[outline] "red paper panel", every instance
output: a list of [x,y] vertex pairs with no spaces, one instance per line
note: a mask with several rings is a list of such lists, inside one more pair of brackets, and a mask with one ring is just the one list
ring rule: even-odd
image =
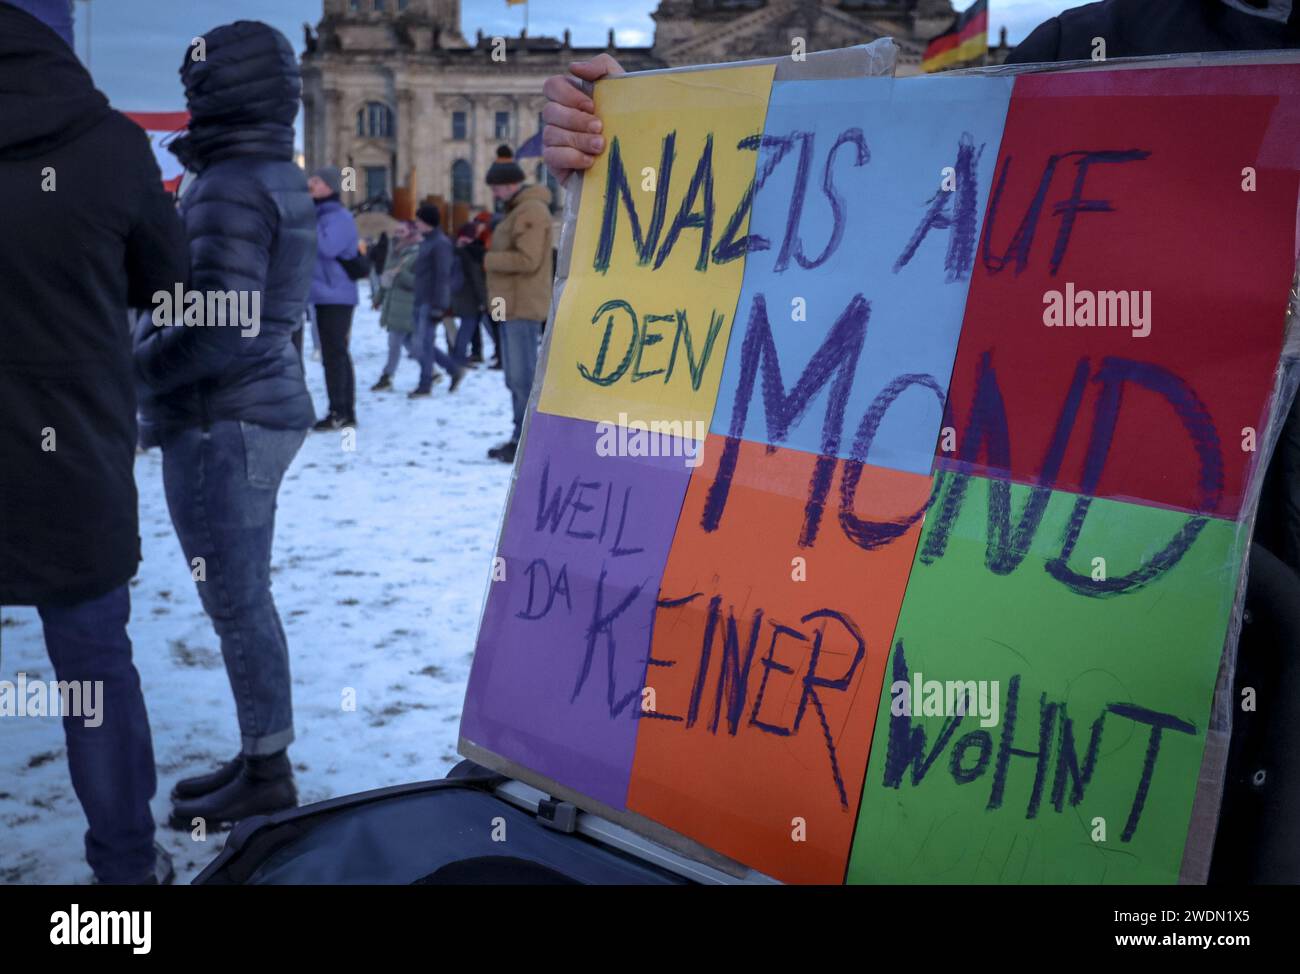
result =
[[[1237,517],[1254,453],[1243,448],[1243,427],[1262,433],[1294,264],[1297,190],[1296,101],[1300,99],[1300,66],[1029,75],[1016,80],[953,375],[947,424],[956,431],[954,454],[940,442],[939,459],[970,461],[975,472],[1077,492]],[[1130,313],[1128,326],[1048,327],[1044,322],[1047,293],[1083,300],[1080,292],[1125,291],[1149,298],[1149,335]]]

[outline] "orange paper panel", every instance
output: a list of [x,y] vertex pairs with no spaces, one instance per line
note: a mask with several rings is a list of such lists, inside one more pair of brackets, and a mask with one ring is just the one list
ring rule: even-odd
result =
[[[787,882],[842,882],[889,647],[917,542],[916,523],[873,551],[851,542],[839,519],[845,463],[836,463],[825,509],[812,532],[807,525],[807,502],[818,459],[812,454],[743,441],[716,532],[701,529],[702,515],[726,439],[709,435],[703,465],[693,473],[661,586],[646,682],[648,689],[639,730],[627,806],[733,858]],[[905,521],[923,506],[931,488],[930,477],[864,466],[857,491],[856,517],[877,521]]]

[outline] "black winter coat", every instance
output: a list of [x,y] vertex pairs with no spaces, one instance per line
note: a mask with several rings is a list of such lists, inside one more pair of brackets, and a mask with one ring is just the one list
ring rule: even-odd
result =
[[1069,9],[1038,26],[1008,57],[1008,63],[1019,64],[1091,59],[1094,38],[1105,38],[1107,58],[1187,53],[1286,49],[1300,46],[1300,2],[1287,24],[1234,9],[1220,0],[1106,0]]
[[293,50],[280,32],[258,22],[236,22],[206,34],[206,60],[185,59],[181,72],[192,116],[188,134],[171,146],[183,163],[198,174],[182,196],[180,209],[188,239],[191,271],[187,289],[202,294],[234,291],[261,300],[257,328],[169,325],[143,320],[137,325],[136,366],[150,393],[143,412],[157,433],[224,420],[244,420],[277,429],[307,429],[315,418],[293,334],[301,325],[316,254],[316,216],[302,170],[293,163],[293,126],[302,87]]
[[153,294],[186,276],[183,232],[143,129],[110,108],[70,48],[48,27],[19,9],[0,2],[0,604],[68,604],[94,598],[128,582],[139,562],[136,491],[133,479],[136,432],[128,305],[149,308]]
[[485,247],[481,241],[474,240],[467,244],[457,246],[455,252],[456,257],[461,263],[463,284],[452,297],[453,312],[457,317],[475,320],[486,311],[488,301],[484,265]]

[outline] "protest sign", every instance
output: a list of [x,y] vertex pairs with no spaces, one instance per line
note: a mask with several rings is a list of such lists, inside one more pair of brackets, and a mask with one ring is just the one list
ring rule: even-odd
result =
[[1224,650],[1231,628],[1274,392],[1296,250],[1300,65],[1276,64],[909,79],[774,80],[770,66],[751,66],[610,79],[595,88],[610,148],[584,180],[562,288],[510,499],[463,713],[463,749],[657,838],[677,838],[786,882],[1173,882],[1178,878]]

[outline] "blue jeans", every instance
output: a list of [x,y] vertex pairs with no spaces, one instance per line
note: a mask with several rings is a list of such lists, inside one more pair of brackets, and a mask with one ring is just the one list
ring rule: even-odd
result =
[[303,430],[276,430],[245,422],[217,421],[206,431],[196,427],[173,431],[162,438],[164,484],[169,511],[202,603],[218,635],[237,710],[242,752],[250,756],[273,754],[285,749],[293,739],[291,686],[286,638],[272,597],[270,571],[277,495],[283,476],[307,435]]
[[474,341],[478,336],[480,324],[480,316],[459,318],[457,336],[454,351],[455,357],[462,362],[468,361]]
[[510,392],[512,399],[514,429],[512,438],[516,443],[519,439],[537,365],[541,325],[540,320],[510,319],[500,323],[500,345],[505,383]]
[[403,349],[413,355],[412,348],[412,334],[408,333],[391,331],[387,332],[388,354],[382,374],[392,379],[399,365]]
[[450,374],[454,374],[462,364],[436,346],[437,326],[440,320],[433,317],[432,310],[426,305],[422,305],[417,308],[415,319],[416,328],[415,340],[420,367],[419,391],[427,392],[431,389],[435,362]]
[[156,791],[155,765],[149,723],[127,629],[130,610],[128,587],[122,586],[98,598],[66,607],[39,606],[47,650],[58,681],[102,681],[97,726],[87,727],[85,717],[64,716],[63,723],[71,781],[88,821],[85,844],[87,862],[101,883],[131,883],[151,875],[154,867],[154,823],[149,804]]

